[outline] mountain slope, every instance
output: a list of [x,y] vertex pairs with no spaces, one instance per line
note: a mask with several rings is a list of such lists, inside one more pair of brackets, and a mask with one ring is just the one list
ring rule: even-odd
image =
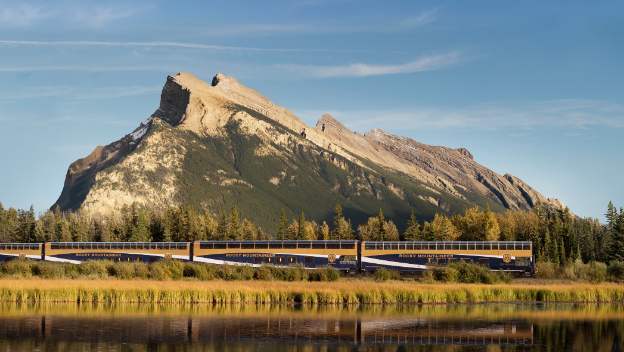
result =
[[293,214],[302,208],[308,216],[318,220],[329,219],[334,205],[339,202],[356,223],[381,209],[400,224],[413,208],[421,219],[429,219],[437,212],[455,213],[475,204],[496,210],[511,209],[528,209],[539,203],[549,203],[560,206],[556,200],[547,199],[515,176],[498,174],[475,162],[467,150],[425,145],[416,141],[377,130],[362,135],[349,130],[329,115],[323,115],[314,128],[309,127],[288,110],[274,104],[257,92],[244,86],[233,78],[217,74],[209,85],[187,72],[168,77],[162,92],[160,105],[154,114],[134,131],[121,139],[104,147],[98,147],[88,156],[70,164],[63,190],[55,205],[64,210],[84,209],[93,213],[106,214],[133,203],[156,207],[183,204],[206,208],[218,213],[235,205],[246,215],[268,229],[273,229],[279,209],[283,208]]

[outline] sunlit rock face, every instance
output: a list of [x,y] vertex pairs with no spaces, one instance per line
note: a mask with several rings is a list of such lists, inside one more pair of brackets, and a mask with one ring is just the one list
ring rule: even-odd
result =
[[400,225],[413,208],[421,219],[430,219],[436,212],[455,213],[475,204],[495,210],[529,209],[540,203],[562,206],[558,201],[546,198],[515,176],[499,174],[479,164],[468,150],[426,145],[405,137],[393,135],[378,129],[362,134],[351,131],[329,114],[323,115],[314,127],[309,126],[287,109],[274,104],[260,93],[223,74],[217,74],[209,84],[188,73],[179,73],[168,77],[162,91],[160,105],[152,115],[128,135],[104,147],[98,146],[90,155],[71,164],[68,170],[63,190],[55,205],[64,210],[82,209],[94,214],[108,214],[132,203],[156,208],[183,204],[210,210],[217,214],[236,205],[244,214],[267,228],[271,228],[281,208],[294,214],[302,210],[310,217],[319,221],[329,219],[334,205],[340,202],[349,216],[358,221],[378,212],[380,208]]

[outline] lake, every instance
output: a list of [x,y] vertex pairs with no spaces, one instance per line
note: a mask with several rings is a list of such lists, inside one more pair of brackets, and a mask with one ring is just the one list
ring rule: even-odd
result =
[[121,306],[48,304],[36,306],[13,304],[0,305],[0,351],[221,351],[449,351],[624,351],[624,307],[615,305],[537,304],[505,304],[449,305],[409,307],[388,307],[370,306],[362,308],[303,307],[287,306],[214,306],[202,305],[188,306],[126,305]]

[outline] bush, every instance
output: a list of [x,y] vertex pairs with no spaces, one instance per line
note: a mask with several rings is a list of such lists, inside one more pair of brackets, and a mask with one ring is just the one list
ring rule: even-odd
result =
[[624,262],[620,261],[612,261],[607,268],[607,272],[608,274],[609,280],[619,282],[624,281]]
[[324,269],[317,269],[307,272],[307,281],[337,281],[341,275],[339,271],[333,268],[326,268]]
[[116,262],[109,266],[108,268],[109,275],[114,277],[118,279],[131,279],[135,277],[135,272],[134,263],[128,262]]
[[547,279],[553,279],[557,277],[557,267],[554,263],[548,262],[537,262],[536,267],[536,275],[538,278]]
[[263,280],[270,281],[274,279],[273,273],[270,267],[264,266],[260,266],[262,267],[257,268],[254,273],[254,279],[259,280]]
[[78,266],[78,270],[81,276],[84,276],[92,278],[106,278],[109,276],[109,272],[108,268],[113,262],[105,261],[95,260],[93,261],[88,261]]
[[434,273],[434,278],[439,281],[446,282],[458,282],[460,273],[459,272],[455,267],[449,266],[450,267],[446,267],[441,270],[436,270]]
[[379,281],[396,280],[400,279],[400,275],[397,271],[393,271],[385,268],[379,268],[374,272],[374,276],[375,280]]
[[188,278],[195,278],[202,281],[211,280],[215,279],[215,271],[213,267],[208,265],[192,263],[185,263],[183,270],[183,277]]
[[66,278],[74,278],[79,277],[78,268],[72,268],[73,264],[56,263],[44,262],[38,262],[32,265],[32,274],[40,277],[49,279]]
[[591,262],[582,266],[577,274],[579,279],[594,282],[601,282],[606,281],[607,275],[607,268],[606,264],[599,262]]
[[467,262],[459,262],[457,263],[453,263],[448,266],[448,268],[454,269],[457,271],[456,276],[458,282],[467,283],[479,283],[490,284],[501,281],[505,281],[506,277],[502,275],[489,271],[489,269],[483,266]]
[[4,262],[0,271],[3,275],[10,276],[14,277],[27,278],[32,276],[32,262],[28,260],[22,259],[15,259]]

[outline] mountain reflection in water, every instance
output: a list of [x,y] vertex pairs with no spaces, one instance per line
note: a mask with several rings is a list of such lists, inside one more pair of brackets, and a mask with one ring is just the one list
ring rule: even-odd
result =
[[186,307],[170,308],[138,306],[134,307],[58,306],[31,307],[30,306],[0,306],[0,351],[40,350],[45,351],[241,351],[412,351],[428,350],[451,351],[511,351],[566,350],[623,351],[624,310],[616,306],[571,306],[501,305],[422,307],[389,310],[379,309],[318,309],[250,307]]

